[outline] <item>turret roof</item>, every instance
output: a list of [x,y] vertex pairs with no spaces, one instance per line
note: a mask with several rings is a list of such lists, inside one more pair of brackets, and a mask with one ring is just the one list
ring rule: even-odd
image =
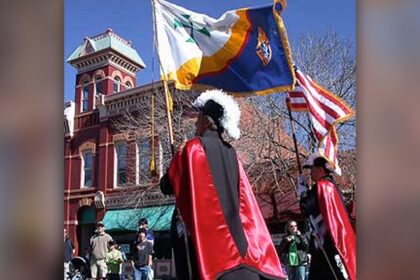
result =
[[145,68],[145,64],[137,52],[132,46],[131,42],[124,39],[115,33],[111,29],[107,29],[107,31],[98,35],[90,37],[85,37],[83,43],[77,47],[75,51],[68,57],[67,62],[71,62],[82,57],[96,53],[106,49],[111,49],[116,51],[140,66],[140,68]]

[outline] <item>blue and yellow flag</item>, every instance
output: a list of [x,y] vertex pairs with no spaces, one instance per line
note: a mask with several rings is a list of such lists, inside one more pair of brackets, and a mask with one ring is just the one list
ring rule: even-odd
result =
[[293,90],[295,79],[290,48],[285,28],[280,14],[284,7],[284,1],[276,1],[274,5],[258,8],[247,8],[229,11],[223,14],[218,20],[203,14],[196,13],[163,0],[155,0],[154,4],[159,56],[161,64],[161,71],[162,79],[174,80],[176,88],[186,90],[194,88],[218,88],[233,94],[266,94]]

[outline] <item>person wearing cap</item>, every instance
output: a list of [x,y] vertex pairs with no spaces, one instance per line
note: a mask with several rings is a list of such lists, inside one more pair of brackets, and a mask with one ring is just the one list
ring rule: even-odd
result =
[[[164,194],[174,193],[179,212],[185,225],[186,231],[190,237],[190,247],[194,248],[191,264],[193,268],[197,269],[198,277],[193,275],[193,279],[214,280],[228,280],[281,279],[285,278],[279,259],[248,179],[234,148],[223,138],[225,132],[230,138],[237,140],[241,134],[238,125],[240,117],[239,107],[232,97],[219,90],[209,90],[204,92],[194,101],[193,105],[198,111],[196,126],[196,137],[186,142],[184,147],[178,151],[171,161],[167,174],[161,178],[161,189]],[[189,279],[185,266],[181,268],[176,266],[178,279]],[[182,268],[183,276],[178,275]]]
[[150,228],[149,230],[148,221],[146,218],[140,218],[138,222],[138,230],[140,230],[142,228],[146,229],[146,238],[153,246],[154,244],[154,235],[152,230]]
[[90,266],[92,279],[106,279],[107,271],[106,257],[108,250],[108,245],[111,240],[112,242],[112,237],[105,232],[105,227],[102,221],[97,223],[97,230],[95,234],[91,237],[90,242]]
[[347,279],[356,280],[356,241],[354,232],[345,209],[341,192],[337,187],[332,176],[335,169],[331,163],[322,155],[318,153],[313,153],[306,161],[303,167],[310,169],[311,180],[313,184],[311,188],[308,188],[303,175],[298,175],[298,193],[300,197],[300,206],[302,213],[309,218],[312,234],[310,250],[311,258],[311,263],[309,271],[309,280],[320,279],[326,280]]
[[147,232],[145,228],[141,228],[137,234],[137,241],[134,245],[133,254],[134,255],[132,263],[133,269],[133,276],[134,280],[149,280],[150,270],[152,264],[153,245],[146,239],[146,234]]

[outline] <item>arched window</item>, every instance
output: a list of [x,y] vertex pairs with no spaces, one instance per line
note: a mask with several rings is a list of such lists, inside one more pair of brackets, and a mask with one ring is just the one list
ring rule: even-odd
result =
[[89,86],[87,82],[85,84],[84,82],[82,93],[82,112],[86,112],[89,108]]
[[132,86],[130,82],[128,80],[125,84],[125,85],[127,89],[132,88]]
[[116,76],[114,79],[113,86],[113,92],[115,93],[120,91],[120,86],[121,80],[120,78]]
[[91,150],[86,150],[88,151],[83,152],[82,157],[83,162],[82,173],[82,187],[91,187],[92,185],[92,155],[93,155]]
[[96,90],[96,94],[102,93],[102,85],[101,76],[96,76],[95,81]]
[[127,147],[126,142],[116,142],[115,145],[115,177],[115,181],[117,186],[122,186],[126,184],[127,183],[126,170],[126,151]]

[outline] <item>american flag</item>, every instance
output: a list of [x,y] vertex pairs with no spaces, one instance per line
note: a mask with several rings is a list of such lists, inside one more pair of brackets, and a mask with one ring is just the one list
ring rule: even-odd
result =
[[347,120],[353,116],[353,112],[349,106],[344,103],[341,99],[329,91],[323,88],[304,75],[300,70],[296,70],[297,85],[293,91],[289,92],[290,101],[289,106],[292,111],[308,111],[313,131],[315,136],[318,141],[318,152],[326,157],[334,167],[337,174],[341,176],[341,170],[338,164],[337,157],[338,136],[335,127],[337,123]]

